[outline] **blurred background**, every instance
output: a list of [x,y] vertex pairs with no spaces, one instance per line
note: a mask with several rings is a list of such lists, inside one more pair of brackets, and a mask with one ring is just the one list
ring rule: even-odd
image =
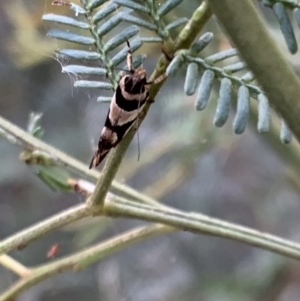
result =
[[[216,91],[211,96],[208,108],[202,112],[194,110],[194,97],[188,97],[183,94],[184,69],[176,78],[169,79],[163,87],[139,131],[141,153],[139,162],[137,138],[133,141],[117,176],[119,180],[165,203],[184,210],[199,212],[299,241],[300,225],[299,147],[295,141],[289,146],[282,145],[279,138],[277,117],[272,117],[273,129],[269,134],[259,135],[256,129],[256,101],[252,99],[253,109],[247,130],[239,137],[232,132],[234,105],[230,119],[223,128],[217,129],[213,124],[217,95]],[[184,233],[173,233],[134,245],[108,258],[79,273],[68,272],[50,279],[36,286],[17,299],[22,301],[73,300],[137,301],[198,300],[212,301],[223,300],[272,300],[285,301],[300,300],[300,266],[298,262],[238,243],[218,238]],[[108,110],[108,105],[95,102],[101,92],[74,88],[72,76],[61,73],[61,63],[54,59],[54,51],[68,46],[64,41],[56,41],[46,37],[46,32],[55,25],[40,21],[44,13],[72,14],[66,7],[51,7],[51,0],[12,0],[0,2],[0,89],[1,93],[0,114],[25,129],[31,112],[44,113],[41,122],[45,132],[43,139],[54,146],[89,164]],[[21,149],[0,138],[0,237],[4,238],[49,216],[73,205],[83,202],[84,198],[76,194],[53,191],[35,175],[35,169],[19,160]],[[75,224],[50,234],[36,241],[23,250],[11,252],[12,256],[26,265],[33,266],[50,261],[46,254],[53,244],[61,244],[56,258],[69,254],[106,238],[142,224],[144,222],[121,219],[98,219],[88,222]],[[300,62],[299,54],[290,56],[271,10],[264,8],[262,12],[276,41],[298,73]],[[203,56],[232,47],[213,17],[202,32],[212,31],[216,39],[202,52]],[[160,45],[146,44],[140,52],[148,54],[144,66],[150,75],[161,52]],[[200,2],[189,0],[189,5],[180,5],[168,18],[189,17]],[[17,278],[13,273],[0,266],[0,292],[14,283]],[[300,31],[296,29],[298,39]]]

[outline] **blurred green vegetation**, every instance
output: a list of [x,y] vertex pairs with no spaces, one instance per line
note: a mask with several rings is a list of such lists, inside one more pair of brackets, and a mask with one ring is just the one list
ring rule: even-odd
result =
[[[266,136],[258,135],[256,131],[254,105],[251,125],[242,136],[233,135],[231,118],[223,128],[217,130],[212,124],[217,98],[216,92],[211,98],[207,109],[200,113],[195,111],[193,97],[183,96],[183,76],[168,80],[158,96],[139,132],[141,151],[141,159],[137,161],[137,138],[132,144],[118,174],[118,179],[168,204],[187,210],[197,211],[283,236],[298,240],[300,223],[299,174],[299,147],[295,142],[290,146],[280,145],[278,129]],[[296,300],[300,298],[299,281],[299,263],[247,246],[217,238],[196,236],[188,233],[176,233],[139,244],[104,260],[81,273],[69,273],[61,275],[42,283],[21,296],[20,300],[75,300],[83,298],[87,301],[98,299],[109,301],[124,300],[128,301],[179,300]],[[52,12],[63,14],[69,13],[66,7],[53,7],[50,0],[39,1],[11,0],[4,3],[0,10],[0,33],[2,42],[0,46],[0,90],[3,98],[0,104],[0,114],[25,128],[30,113],[34,111],[43,113],[42,126],[45,131],[43,139],[88,164],[105,117],[108,106],[95,102],[98,94],[93,91],[78,90],[72,87],[72,78],[60,73],[60,64],[53,59],[55,49],[64,48],[64,42],[50,40],[44,35],[49,25],[40,22],[42,14]],[[20,148],[0,138],[0,195],[0,236],[4,237],[54,213],[85,200],[82,196],[52,190],[37,177],[36,169],[19,160]],[[52,259],[46,259],[47,250],[55,243],[62,245],[58,257],[65,255],[111,235],[141,223],[137,221],[98,219],[88,223],[81,222],[51,234],[20,251],[13,252],[13,256],[27,265],[36,265]],[[229,48],[230,44],[213,18],[204,29],[215,33],[215,39],[205,51],[205,55]],[[144,65],[147,70],[151,71],[161,51],[159,46],[146,46],[141,50],[148,54]],[[273,36],[285,52],[285,47],[281,33],[268,10],[263,9]],[[0,292],[8,287],[15,279],[12,273],[0,267]],[[178,16],[189,16],[200,2],[195,0],[188,5],[181,5],[170,18]],[[288,59],[299,73],[300,57],[287,54]],[[273,116],[275,129],[278,123]]]

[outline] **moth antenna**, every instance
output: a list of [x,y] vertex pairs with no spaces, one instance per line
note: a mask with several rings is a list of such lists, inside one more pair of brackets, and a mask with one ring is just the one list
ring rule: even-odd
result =
[[138,154],[137,161],[141,160],[140,159],[140,143],[139,128],[139,120],[140,108],[141,98],[139,101],[138,112],[139,112],[136,120],[137,134],[138,150]]
[[139,129],[139,117],[137,117],[137,135],[138,149],[138,154],[137,161],[141,160],[140,159],[140,144]]
[[115,71],[116,70],[124,72],[128,72],[128,70],[126,69],[119,68],[115,67]]
[[127,41],[128,50],[127,59],[127,63],[128,69],[130,73],[134,73],[134,71],[132,65],[132,54],[129,41],[127,39],[126,43]]

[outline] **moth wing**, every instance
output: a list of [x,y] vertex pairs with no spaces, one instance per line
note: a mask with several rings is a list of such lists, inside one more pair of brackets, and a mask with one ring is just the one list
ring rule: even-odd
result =
[[107,155],[109,152],[111,148],[115,147],[118,142],[118,138],[116,133],[114,131],[109,118],[110,111],[109,109],[105,124],[102,130],[98,144],[98,148],[93,157],[90,164],[89,169],[90,169],[99,165]]
[[[92,159],[90,164],[89,169],[97,167],[104,159],[109,152],[110,149],[108,149],[98,148],[98,149],[95,153]],[[99,143],[100,144],[101,140]]]

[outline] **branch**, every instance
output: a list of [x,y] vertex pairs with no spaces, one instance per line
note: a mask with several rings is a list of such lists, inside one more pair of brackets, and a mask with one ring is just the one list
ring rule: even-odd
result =
[[208,5],[207,0],[206,0],[202,2],[202,3],[195,11],[192,17],[182,30],[179,35],[178,38],[175,43],[175,51],[181,49],[188,49],[189,47],[203,28],[206,23],[210,18],[212,15],[212,13]]
[[85,204],[81,204],[69,209],[68,209],[49,218],[17,233],[1,241],[0,242],[0,254],[7,253],[15,249],[21,249],[27,246],[31,242],[39,238],[52,231],[88,216],[91,214],[87,210]]
[[132,230],[108,240],[86,250],[74,254],[49,264],[43,265],[37,268],[31,270],[31,274],[25,278],[22,279],[2,294],[0,296],[0,301],[5,301],[12,300],[21,293],[46,279],[63,272],[70,270],[76,271],[96,262],[106,256],[114,253],[125,247],[141,241],[147,239],[170,232],[174,231],[174,229],[170,227],[161,225],[151,225],[142,227]]
[[236,224],[224,221],[201,214],[195,213],[186,213],[179,210],[170,210],[166,208],[157,208],[146,205],[134,203],[117,197],[111,197],[106,199],[104,210],[105,214],[110,216],[127,217],[135,218],[153,222],[162,223],[182,230],[230,239],[241,242],[277,253],[295,259],[300,260],[300,244],[266,233],[260,232],[256,230]]
[[257,231],[253,229],[195,213],[187,213],[177,210],[162,209],[132,202],[117,197],[109,196],[106,200],[103,212],[104,215],[130,217],[136,218],[149,221],[153,221],[166,224],[167,225],[152,225],[139,228],[130,231],[82,251],[36,268],[31,269],[31,273],[22,279],[0,296],[0,301],[7,301],[12,299],[25,290],[46,279],[68,270],[78,271],[98,261],[102,258],[120,250],[134,243],[159,235],[177,230],[181,230],[208,235],[216,236],[244,243],[253,246],[268,250],[295,259],[300,260],[300,245],[291,241],[270,234]]
[[31,269],[30,269],[22,264],[11,257],[5,254],[1,255],[0,256],[0,264],[8,269],[12,271],[21,277],[28,277],[31,273]]
[[[108,158],[102,174],[96,185],[95,191],[91,197],[87,201],[89,207],[94,209],[95,213],[103,206],[105,197],[110,185],[116,174],[123,158],[132,140],[135,133],[134,127],[132,127],[128,133],[116,149],[112,151]],[[170,42],[168,43],[164,43],[165,50],[171,58],[175,52],[183,47],[188,48],[211,16],[207,3],[204,1],[195,12],[188,23],[180,33],[174,45]],[[159,60],[154,71],[148,80],[151,81],[157,78],[162,74],[164,74],[169,63],[164,54]],[[149,90],[149,99],[154,100],[160,89],[163,83],[152,85]],[[148,103],[139,118],[139,126],[146,116],[151,104]]]
[[[81,177],[86,177],[91,178],[96,181],[99,177],[100,173],[94,170],[88,169],[86,165],[61,151],[32,136],[25,131],[0,116],[0,135],[7,139],[9,142],[21,145],[22,147],[27,148],[31,150],[39,150],[49,154],[50,157],[54,159],[56,164],[59,164],[81,175]],[[127,186],[116,181],[113,180],[111,188],[112,192],[119,194],[132,199],[150,204],[159,204],[150,197],[143,194]]]
[[268,98],[270,103],[285,121],[296,137],[300,142],[300,125],[299,121],[300,111],[300,87],[298,78],[279,50],[274,41],[270,36],[252,0],[243,0],[239,1],[233,0],[208,0],[211,9],[216,15],[224,27],[250,69],[253,73],[265,92]]

